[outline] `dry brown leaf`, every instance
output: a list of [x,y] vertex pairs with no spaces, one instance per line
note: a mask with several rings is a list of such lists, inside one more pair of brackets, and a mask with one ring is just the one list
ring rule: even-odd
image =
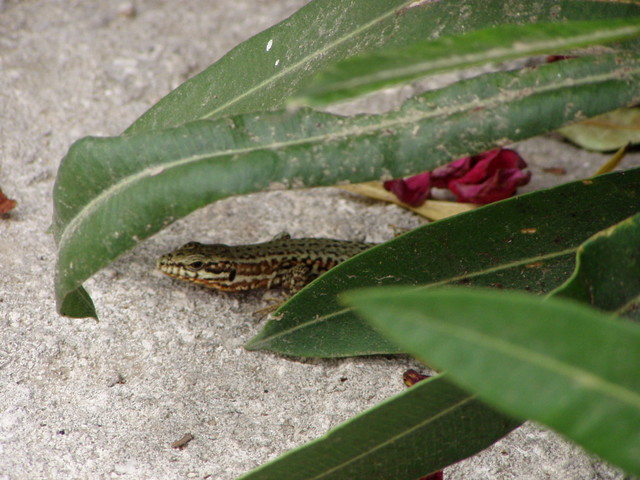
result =
[[15,200],[10,199],[3,193],[0,188],[0,215],[2,218],[6,218],[9,216],[9,212],[14,209],[17,204]]
[[429,199],[422,205],[418,207],[413,207],[402,202],[392,193],[384,189],[380,182],[375,181],[356,184],[340,186],[342,189],[376,199],[399,205],[431,220],[437,220],[475,209],[480,205],[466,203],[445,201],[433,200]]

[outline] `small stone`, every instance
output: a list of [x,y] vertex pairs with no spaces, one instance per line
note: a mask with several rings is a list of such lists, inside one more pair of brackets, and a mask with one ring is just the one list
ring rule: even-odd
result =
[[135,18],[137,14],[136,6],[132,2],[124,2],[119,5],[117,11],[119,16],[130,19]]

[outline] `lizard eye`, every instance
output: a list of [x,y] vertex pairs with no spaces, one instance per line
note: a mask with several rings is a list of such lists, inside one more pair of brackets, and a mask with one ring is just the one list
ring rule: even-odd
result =
[[194,270],[198,270],[202,268],[204,264],[203,263],[202,261],[193,261],[195,262],[190,263],[189,267]]
[[231,281],[231,282],[235,279],[236,275],[236,270],[234,269],[230,271],[229,276],[229,281]]

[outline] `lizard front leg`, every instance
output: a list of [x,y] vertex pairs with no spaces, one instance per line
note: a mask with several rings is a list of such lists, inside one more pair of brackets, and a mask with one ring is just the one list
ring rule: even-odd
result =
[[270,289],[277,285],[281,288],[283,293],[281,298],[272,298],[266,300],[273,304],[253,312],[261,318],[278,309],[283,303],[300,290],[312,279],[311,274],[311,268],[305,265],[295,265],[291,268],[287,268],[287,264],[281,264],[278,269],[284,269],[286,273],[282,274],[278,277],[272,278],[266,287]]

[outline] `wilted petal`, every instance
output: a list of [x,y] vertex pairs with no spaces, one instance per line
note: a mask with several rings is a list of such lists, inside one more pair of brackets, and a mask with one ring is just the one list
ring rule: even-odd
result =
[[515,150],[497,148],[477,155],[462,158],[443,166],[439,167],[430,173],[426,172],[403,180],[392,180],[384,183],[385,188],[396,194],[400,200],[414,206],[420,205],[430,196],[430,187],[449,188],[456,196],[458,201],[482,204],[489,203],[507,198],[515,194],[516,188],[529,182],[531,174],[522,172],[528,166]]
[[0,218],[8,218],[10,212],[17,204],[17,202],[7,197],[4,194],[0,188]]
[[451,182],[449,186],[450,190],[456,195],[458,201],[479,204],[485,204],[490,203],[508,198],[514,195],[518,186],[524,185],[528,183],[531,176],[531,172],[525,172],[517,168],[495,170],[493,174],[481,183],[468,183],[465,177]]
[[392,192],[403,202],[413,206],[419,206],[427,199],[430,193],[431,183],[431,172],[426,172],[404,179],[391,180],[383,182],[384,188]]
[[430,375],[424,375],[420,373],[413,369],[409,369],[403,373],[403,381],[405,385],[409,387],[414,385],[419,382],[428,378],[430,378]]
[[570,59],[579,58],[578,56],[568,55],[549,55],[545,58],[546,63],[552,63],[563,60]]
[[458,178],[451,178],[447,186],[456,196],[459,201],[480,204],[485,204],[504,199],[514,195],[518,186],[526,184],[530,179],[531,173],[521,171],[528,166],[516,151],[508,149],[494,149],[475,156],[471,160],[472,166],[466,174]]
[[433,187],[442,188],[448,188],[448,183],[453,179],[462,177],[468,172],[472,165],[472,161],[473,157],[463,157],[459,159],[437,168],[431,172],[431,181]]

